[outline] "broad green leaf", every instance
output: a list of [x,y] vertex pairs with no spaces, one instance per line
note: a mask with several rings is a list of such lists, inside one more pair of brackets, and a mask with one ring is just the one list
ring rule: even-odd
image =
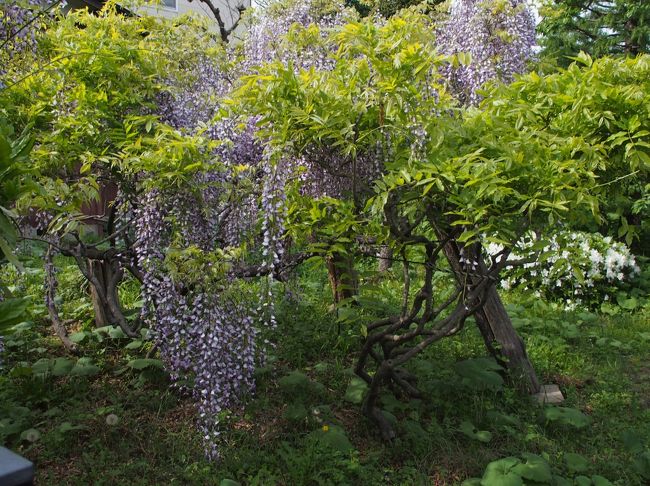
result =
[[617,296],[617,302],[621,308],[628,310],[635,310],[638,306],[638,300],[634,297],[627,298],[626,294],[620,293]]
[[578,473],[586,472],[589,468],[589,462],[582,455],[575,453],[564,453],[564,461],[570,471]]
[[135,349],[139,349],[143,344],[144,343],[140,340],[136,340],[132,341],[125,346],[125,349],[131,350]]
[[163,369],[163,365],[162,361],[158,359],[148,358],[142,358],[138,359],[130,360],[127,364],[128,367],[137,370],[142,370],[146,368],[154,368]]
[[125,338],[127,337],[123,330],[119,327],[116,326],[111,328],[108,332],[109,337],[113,339],[120,339]]
[[598,475],[594,475],[590,477],[594,486],[615,486],[608,479],[602,476]]
[[334,425],[326,425],[309,434],[322,444],[335,450],[343,453],[347,453],[354,449],[354,447],[341,427]]
[[93,364],[92,360],[86,357],[82,357],[77,360],[77,362],[71,370],[69,374],[72,376],[92,376],[98,374],[100,371],[99,367]]
[[74,425],[70,422],[65,421],[61,423],[58,428],[59,432],[64,433],[75,430],[80,430],[87,429],[87,427],[82,425]]
[[241,483],[231,479],[223,479],[219,484],[219,486],[241,486]]
[[52,360],[46,358],[42,358],[37,361],[31,366],[32,372],[36,375],[45,375],[49,373],[52,367]]
[[502,426],[519,427],[521,424],[519,418],[513,415],[504,414],[497,411],[491,410],[486,413],[487,419],[493,424],[497,426]]
[[91,334],[86,331],[78,331],[80,332],[75,332],[70,334],[69,336],[70,340],[74,343],[80,343],[86,339],[86,338]]
[[485,443],[489,442],[492,438],[492,434],[488,431],[482,431],[476,428],[471,422],[467,421],[463,421],[460,425],[459,429],[462,433],[468,437]]
[[492,358],[477,358],[459,362],[454,365],[454,371],[463,378],[463,383],[471,387],[478,389],[499,389],[504,385],[504,380],[498,372],[502,370],[501,366],[496,363]]
[[641,476],[646,479],[650,479],[650,450],[646,450],[639,454],[634,458],[633,465],[634,470]]
[[54,360],[51,371],[54,376],[65,376],[69,374],[74,366],[74,363],[70,360],[63,357],[59,357]]
[[0,334],[8,330],[12,326],[24,320],[25,320],[27,308],[28,308],[31,301],[30,297],[25,297],[21,298],[10,298],[0,302]]
[[520,476],[512,471],[515,466],[521,463],[520,459],[513,457],[507,457],[488,464],[481,480],[481,486],[524,486],[524,482]]
[[579,429],[583,428],[589,425],[591,422],[590,418],[578,410],[573,408],[563,407],[549,407],[544,410],[544,417],[549,421],[572,427]]
[[368,384],[364,380],[356,376],[351,378],[351,379],[345,393],[344,400],[356,404],[362,403],[365,394],[368,388]]
[[552,479],[551,469],[549,465],[545,460],[538,456],[533,454],[526,454],[523,462],[513,467],[512,471],[527,480],[542,483],[550,483]]

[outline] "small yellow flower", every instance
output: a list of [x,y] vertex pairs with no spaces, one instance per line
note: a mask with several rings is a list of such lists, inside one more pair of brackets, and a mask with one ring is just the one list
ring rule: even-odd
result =
[[327,425],[323,425],[322,428],[323,431],[326,432],[329,430],[329,426]]

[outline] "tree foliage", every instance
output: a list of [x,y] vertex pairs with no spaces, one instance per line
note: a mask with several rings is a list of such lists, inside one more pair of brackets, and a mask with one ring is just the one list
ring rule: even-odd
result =
[[20,269],[20,263],[14,255],[13,249],[16,245],[19,233],[15,223],[17,216],[12,210],[13,205],[20,199],[30,193],[36,188],[30,176],[30,169],[26,162],[34,141],[29,133],[15,134],[12,126],[8,124],[6,120],[0,118],[0,261],[8,260]]
[[[409,396],[421,396],[405,363],[437,341],[460,332],[469,318],[480,311],[508,267],[526,263],[512,255],[523,234],[534,234],[532,258],[542,258],[547,235],[559,226],[601,225],[614,213],[618,237],[634,238],[641,225],[627,219],[630,213],[645,218],[649,158],[649,57],[596,59],[582,53],[574,63],[549,75],[523,74],[533,49],[533,19],[522,2],[485,3],[467,0],[455,2],[448,16],[431,15],[426,7],[406,9],[388,19],[360,18],[349,9],[322,2],[275,5],[254,19],[248,39],[240,46],[224,47],[219,39],[187,17],[174,21],[119,15],[112,1],[97,16],[76,12],[49,25],[31,48],[38,64],[16,64],[3,75],[2,110],[19,131],[29,130],[35,142],[29,161],[25,157],[30,137],[17,138],[3,128],[0,149],[10,187],[25,174],[11,171],[24,162],[40,183],[32,193],[18,190],[0,204],[43,215],[42,238],[46,243],[46,301],[52,320],[65,341],[56,307],[54,251],[73,257],[98,296],[107,317],[131,336],[143,322],[150,327],[163,361],[177,386],[192,393],[199,408],[199,425],[209,456],[218,457],[219,418],[255,389],[254,367],[264,354],[258,337],[274,329],[274,283],[309,255],[364,259],[376,245],[390,246],[402,268],[400,309],[380,309],[355,295],[346,311],[363,337],[354,371],[369,389],[362,407],[387,440],[394,436],[393,426],[378,407],[379,392],[389,383]],[[141,283],[143,309],[139,320],[127,321],[115,289],[127,270]],[[89,219],[104,232],[99,236],[87,230]],[[443,286],[438,275],[450,270],[453,276]],[[498,253],[487,255],[484,246],[501,245]],[[116,198],[104,197],[107,186],[116,189]]]
[[539,27],[543,55],[550,59],[554,59],[561,65],[566,66],[571,62],[571,58],[576,56],[582,51],[594,57],[600,57],[606,55],[635,55],[648,52],[650,45],[650,6],[645,0],[625,0],[605,1],[583,0],[548,0],[543,3],[540,13],[542,20]]
[[[406,274],[416,254],[423,258],[423,287],[413,296],[405,279],[403,312],[367,323],[366,337],[356,371],[371,387],[364,409],[389,439],[393,432],[375,404],[381,385],[390,380],[410,394],[418,395],[400,365],[431,343],[459,331],[468,316],[481,306],[491,282],[499,280],[510,252],[524,231],[533,230],[540,235],[576,214],[600,219],[599,204],[609,198],[604,188],[617,174],[634,172],[647,155],[646,132],[631,112],[645,88],[644,68],[649,59],[592,61],[583,57],[584,68],[575,63],[568,70],[543,78],[533,72],[509,85],[496,85],[485,92],[485,100],[478,109],[460,107],[447,89],[440,73],[459,59],[439,56],[432,47],[430,19],[413,11],[378,25],[369,20],[348,24],[330,34],[332,68],[300,70],[278,62],[269,64],[257,75],[249,77],[238,95],[260,118],[261,136],[277,146],[275,164],[287,165],[287,154],[305,162],[327,163],[333,152],[343,163],[351,185],[336,198],[316,198],[307,212],[293,211],[301,231],[318,241],[323,234],[331,247],[350,248],[350,242],[385,237],[401,253]],[[433,288],[432,275],[444,246],[453,244],[461,254],[461,282],[450,295]],[[572,96],[571,86],[591,86],[584,82],[606,72],[616,86],[597,95],[608,108],[591,111],[583,108],[584,100]],[[610,116],[623,122],[630,145],[621,153],[616,140],[620,125],[603,121]],[[369,187],[359,171],[369,162],[377,163],[379,174]],[[500,243],[505,249],[485,261],[480,243]],[[371,357],[377,363],[374,374],[365,370]],[[627,89],[631,96],[620,99],[621,90]],[[631,78],[623,74],[633,65]]]

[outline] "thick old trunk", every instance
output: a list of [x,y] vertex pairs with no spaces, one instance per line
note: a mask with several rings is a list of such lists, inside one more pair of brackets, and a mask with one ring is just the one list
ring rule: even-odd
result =
[[82,259],[78,258],[79,267],[82,271],[89,282],[91,287],[91,297],[95,314],[95,322],[98,327],[109,325],[118,325],[128,336],[133,337],[138,336],[127,322],[120,304],[118,292],[118,285],[123,276],[123,271],[120,267],[118,261],[110,258],[100,260],[87,258],[85,266]]
[[[510,374],[522,388],[531,393],[537,393],[541,387],[533,366],[527,355],[524,343],[515,330],[511,320],[494,286],[488,290],[486,302],[474,315],[475,319],[489,352],[508,370]],[[464,273],[460,260],[460,251],[455,243],[451,242],[444,247],[445,255],[460,282],[464,278]]]
[[334,302],[339,303],[344,300],[354,297],[358,291],[358,281],[356,273],[354,269],[354,262],[352,257],[336,253],[331,256],[326,258],[329,282],[332,290]]
[[475,314],[475,319],[485,341],[487,347],[497,360],[509,370],[511,375],[519,383],[530,393],[537,393],[540,389],[540,384],[533,366],[527,355],[524,343],[515,330],[511,320],[495,288],[491,287],[488,292],[487,299],[482,309]]
[[[103,303],[99,293],[94,285],[91,282],[90,287],[90,294],[95,316],[95,323],[97,327],[103,327],[112,324],[110,309]],[[102,286],[104,292],[106,292],[107,286],[107,282],[105,272],[104,270],[105,266],[102,261],[88,259],[88,265],[89,271],[94,275],[97,280]]]
[[380,248],[379,255],[378,272],[383,273],[387,272],[391,268],[393,261],[393,254],[392,249],[388,246],[383,246]]

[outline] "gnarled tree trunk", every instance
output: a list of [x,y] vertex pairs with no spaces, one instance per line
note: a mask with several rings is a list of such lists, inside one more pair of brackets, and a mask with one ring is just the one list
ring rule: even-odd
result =
[[108,325],[119,325],[124,318],[118,292],[118,285],[122,281],[123,273],[116,261],[106,260],[87,259],[88,270],[94,277],[90,282],[90,293],[95,315],[95,323],[97,327],[102,327]]
[[[474,315],[477,324],[488,349],[501,365],[505,367],[516,380],[527,391],[531,393],[537,393],[541,387],[533,366],[527,355],[524,343],[515,330],[511,320],[501,300],[495,287],[491,287],[487,292],[485,303]],[[444,248],[444,252],[458,280],[465,278],[465,273],[462,268],[460,250],[454,242],[448,242]],[[483,264],[479,260],[478,264]]]
[[128,324],[119,302],[118,285],[122,278],[124,272],[115,254],[111,252],[105,252],[101,258],[84,258],[77,254],[73,255],[77,261],[79,268],[91,285],[91,296],[95,313],[95,321],[98,326],[112,324],[117,324],[129,337],[136,337],[137,333]]

